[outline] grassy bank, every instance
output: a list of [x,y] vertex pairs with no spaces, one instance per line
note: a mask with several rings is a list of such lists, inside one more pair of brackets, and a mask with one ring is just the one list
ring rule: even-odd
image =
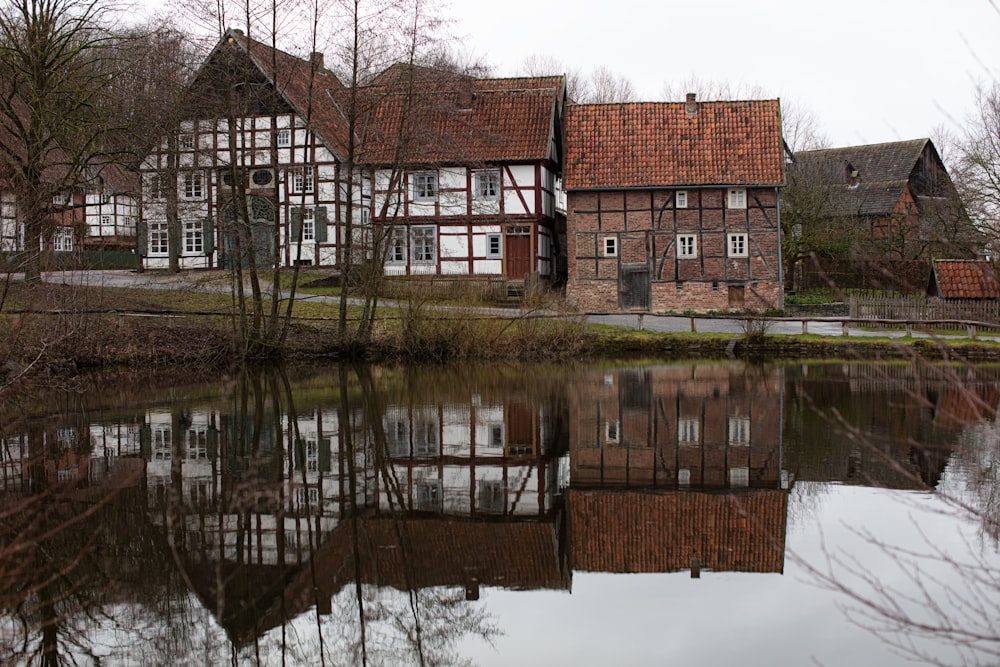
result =
[[[1000,345],[988,342],[941,342],[925,339],[851,339],[811,336],[699,334],[687,333],[664,334],[598,325],[589,326],[574,317],[499,317],[467,311],[434,309],[428,302],[410,302],[399,308],[381,307],[370,344],[360,348],[338,334],[336,304],[298,302],[283,355],[290,359],[333,358],[440,362],[479,359],[553,360],[636,355],[670,359],[712,358],[777,359],[904,359],[918,357],[935,360],[960,358],[980,362],[1000,362]],[[233,341],[233,303],[230,295],[168,290],[98,288],[44,284],[30,286],[14,282],[6,294],[0,319],[0,381],[25,371],[66,376],[85,368],[198,366],[225,367],[237,361]],[[360,312],[352,307],[348,314],[352,329]]]

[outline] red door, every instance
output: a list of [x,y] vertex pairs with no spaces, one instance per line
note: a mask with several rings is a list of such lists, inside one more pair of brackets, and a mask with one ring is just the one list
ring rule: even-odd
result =
[[527,274],[531,272],[531,237],[527,233],[519,234],[511,234],[509,229],[506,238],[506,277],[512,280],[523,280]]

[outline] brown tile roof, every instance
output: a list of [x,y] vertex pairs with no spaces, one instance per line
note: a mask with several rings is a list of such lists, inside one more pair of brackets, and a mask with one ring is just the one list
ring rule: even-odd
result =
[[985,260],[934,260],[930,291],[932,295],[950,299],[1000,299],[1000,289],[992,262]]
[[[465,164],[481,162],[531,162],[544,160],[550,155],[551,138],[556,131],[563,87],[561,77],[498,79],[478,79],[420,69],[416,70],[413,93],[400,92],[398,85],[406,68],[395,66],[378,78],[371,89],[379,98],[364,137],[364,161],[370,164],[406,163],[411,164]],[[397,154],[398,137],[408,135],[402,142],[405,154]]]
[[620,573],[667,572],[689,569],[692,558],[698,558],[705,569],[718,571],[781,572],[783,568],[787,493],[776,490],[756,490],[728,494],[688,491],[655,492],[621,491],[584,491],[571,489],[567,494],[571,563],[574,570]]
[[311,62],[273,48],[269,45],[247,38],[241,31],[229,30],[224,39],[232,37],[234,43],[239,44],[251,57],[254,63],[302,118],[306,118],[308,113],[313,129],[333,152],[342,157],[348,153],[348,126],[347,121],[333,100],[333,96],[339,94],[345,87],[331,71],[322,67],[314,70]]
[[699,102],[697,114],[687,114],[685,103],[649,103],[573,105],[567,109],[565,184],[566,189],[593,189],[714,185],[780,185],[784,183],[784,156],[778,99],[751,101]]
[[[931,140],[924,138],[915,140],[797,152],[790,170],[796,174],[834,187],[827,207],[829,216],[864,216],[891,215],[903,194],[920,156]],[[850,187],[848,170],[858,170],[858,180],[854,187]]]

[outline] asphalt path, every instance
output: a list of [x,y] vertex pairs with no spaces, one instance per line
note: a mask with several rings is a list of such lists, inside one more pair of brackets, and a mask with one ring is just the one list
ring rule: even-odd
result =
[[[151,271],[94,270],[88,271],[44,272],[42,279],[49,283],[103,287],[184,290],[213,293],[229,293],[231,289],[231,274],[224,271],[189,271],[178,273]],[[741,335],[745,332],[746,320],[740,318],[623,313],[619,314],[582,314],[588,323],[603,324],[668,333],[690,332],[717,333]],[[792,335],[807,334],[842,337],[844,334],[842,321],[827,318],[807,319],[803,330],[803,319],[776,318],[768,320],[767,333]],[[880,330],[850,326],[847,331],[847,336],[905,337],[905,332],[897,330]],[[525,313],[525,309],[495,308],[473,308],[476,313],[506,316],[514,316]],[[296,300],[326,303],[339,303],[339,298],[297,292]],[[942,335],[913,332],[913,337],[930,337],[962,339],[968,337],[959,333]],[[982,339],[1000,341],[1000,334],[989,333],[977,335]],[[434,309],[468,311],[468,308],[439,306]],[[534,314],[559,315],[554,312],[530,311]],[[286,290],[281,296],[288,298],[289,294]],[[352,303],[362,303],[353,298]],[[381,302],[388,306],[392,302]]]

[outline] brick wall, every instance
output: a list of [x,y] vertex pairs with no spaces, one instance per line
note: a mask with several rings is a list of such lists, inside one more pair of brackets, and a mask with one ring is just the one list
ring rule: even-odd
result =
[[[749,189],[746,194],[747,208],[728,208],[726,188],[711,188],[685,191],[687,206],[676,208],[677,190],[642,190],[599,192],[577,191],[568,193],[567,236],[568,273],[567,300],[585,312],[619,310],[625,302],[628,285],[619,280],[623,266],[632,271],[645,269],[649,279],[649,310],[684,312],[759,310],[782,307],[784,296],[780,279],[780,248],[776,191],[772,188]],[[745,234],[746,256],[730,257],[730,234]],[[694,237],[696,248],[692,257],[679,256],[678,236]],[[743,301],[731,297],[730,286],[742,287]]]

